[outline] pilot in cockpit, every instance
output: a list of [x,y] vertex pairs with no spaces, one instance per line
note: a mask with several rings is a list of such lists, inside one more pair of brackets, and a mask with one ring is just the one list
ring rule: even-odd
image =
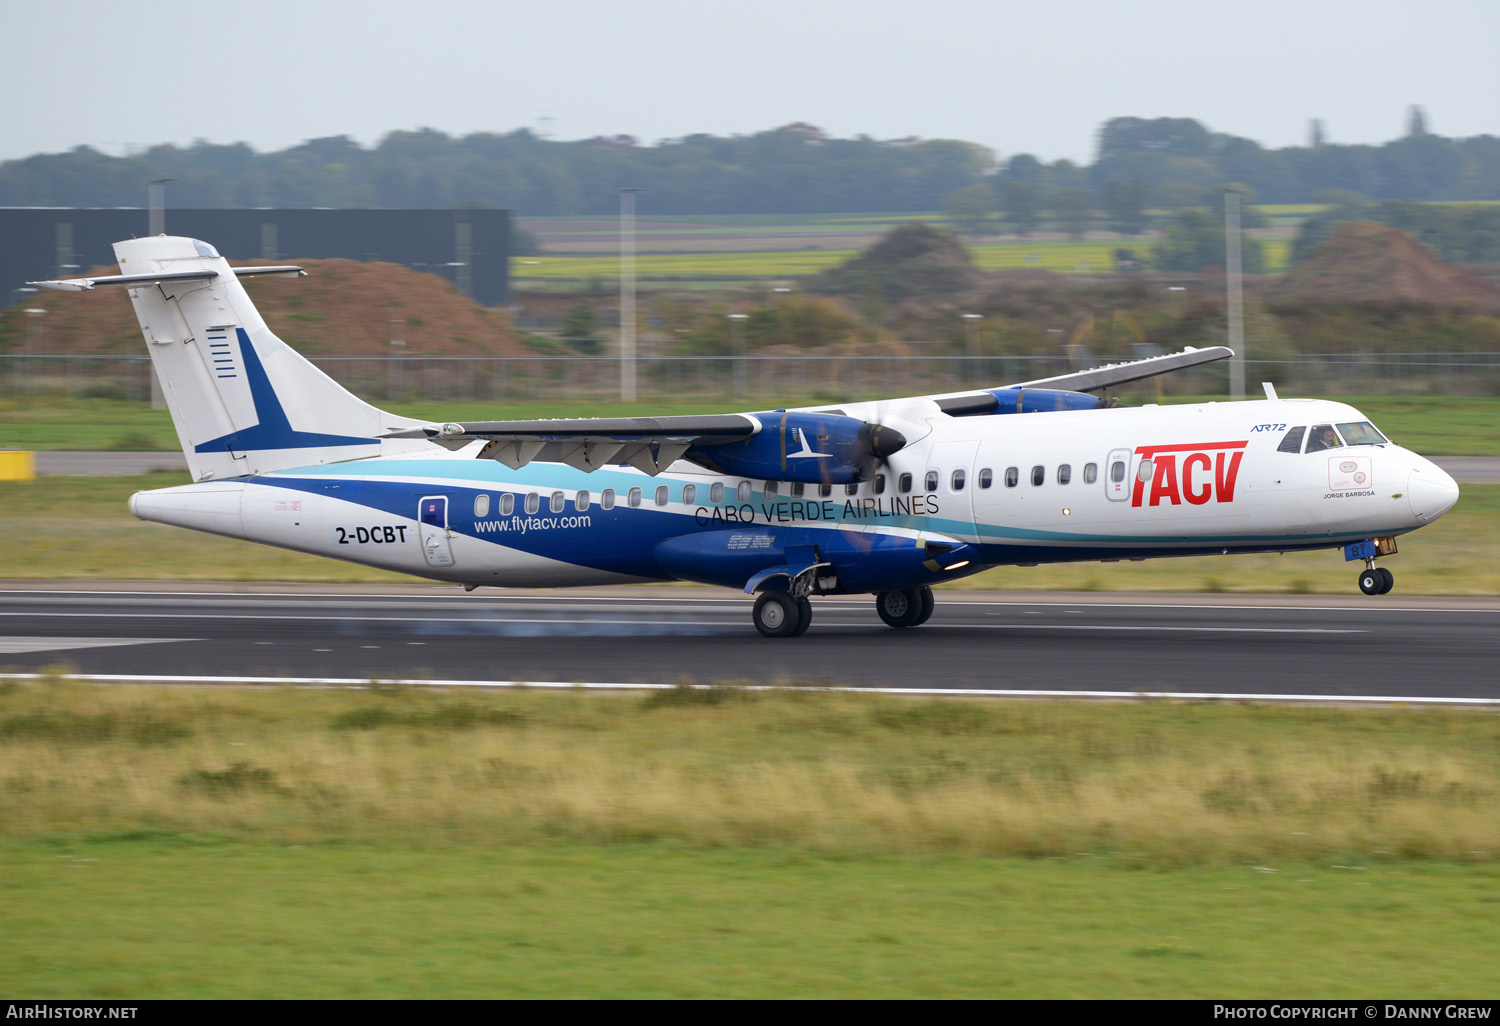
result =
[[1341,447],[1342,443],[1331,425],[1322,425],[1313,428],[1305,450],[1309,453]]

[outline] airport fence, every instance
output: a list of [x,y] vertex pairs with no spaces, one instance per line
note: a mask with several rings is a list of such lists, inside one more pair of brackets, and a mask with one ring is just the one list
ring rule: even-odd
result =
[[[719,357],[649,356],[637,360],[637,394],[642,401],[696,399],[736,403],[817,402],[947,392],[1037,379],[1132,356],[1098,357],[1072,364],[1062,356],[881,356],[832,355]],[[614,357],[548,356],[496,357],[314,357],[310,360],[357,395],[375,401],[482,401],[500,404],[537,400],[613,400],[619,398],[621,363]],[[1284,360],[1246,360],[1247,393],[1258,396],[1260,381],[1272,381],[1281,394],[1319,396],[1390,394],[1500,395],[1500,352],[1430,353],[1304,354]],[[145,401],[153,394],[147,356],[4,354],[0,356],[0,397],[52,394]],[[1227,394],[1228,363],[1222,362],[1158,379],[1165,395]],[[1156,384],[1136,385],[1155,392]]]

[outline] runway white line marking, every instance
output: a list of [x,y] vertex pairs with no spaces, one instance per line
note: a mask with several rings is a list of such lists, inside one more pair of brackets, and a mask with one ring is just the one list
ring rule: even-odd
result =
[[[231,599],[251,602],[263,599],[296,599],[311,603],[327,601],[435,602],[496,603],[586,603],[689,604],[697,606],[707,603],[741,606],[750,604],[750,597],[724,597],[720,596],[647,598],[602,596],[525,596],[500,594],[478,598],[448,594],[425,596],[363,594],[359,595],[328,594],[123,591],[32,591],[0,589],[0,597],[19,596],[31,600],[43,601],[54,596],[81,596],[96,600],[117,596],[140,596],[164,598]],[[1412,607],[1381,604],[1359,605],[1201,604],[1115,600],[1103,594],[1089,605],[1146,609],[1188,609],[1334,611],[1425,613],[1500,613],[1500,608],[1468,607]],[[1022,600],[968,601],[954,598],[953,605],[1024,607],[1038,606],[1057,607],[1060,603]],[[869,608],[871,601],[819,598],[816,607]],[[946,593],[936,592],[940,601]]]
[[34,637],[16,636],[12,637],[0,637],[0,654],[18,654],[43,651],[167,643],[199,639],[163,638],[106,638]]
[[[566,619],[535,617],[390,617],[270,614],[166,613],[73,613],[15,612],[0,616],[44,616],[55,619],[66,618],[193,619],[395,623],[412,624],[433,623],[456,624],[619,625],[653,624],[662,622],[639,619],[616,619],[586,618]],[[1189,626],[1049,624],[934,624],[943,629],[1053,631],[1191,632],[1293,634],[1369,634],[1367,629]],[[663,623],[669,626],[733,626],[734,622],[723,620],[690,620],[674,619]]]
[[[1130,699],[1168,699],[1204,701],[1311,702],[1336,703],[1500,706],[1500,698],[1474,698],[1421,696],[1317,695],[1292,694],[1138,691],[859,687],[823,686],[735,685],[736,689],[750,691],[835,692],[932,696]],[[470,687],[508,689],[535,688],[563,690],[667,690],[681,685],[660,683],[527,681],[509,680],[446,680],[367,678],[212,677],[167,675],[65,674],[67,678],[86,682],[245,685],[302,685],[359,689],[375,686],[404,685],[422,687]],[[50,674],[3,673],[0,679],[20,681],[50,679]],[[709,689],[717,685],[691,684],[693,689]]]

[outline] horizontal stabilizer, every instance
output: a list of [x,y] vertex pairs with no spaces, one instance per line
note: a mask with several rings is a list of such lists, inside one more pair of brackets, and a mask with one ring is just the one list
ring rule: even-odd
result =
[[[214,279],[219,276],[217,271],[200,269],[188,271],[130,275],[116,275],[27,282],[28,285],[58,291],[88,291],[100,286],[135,286]],[[265,276],[305,277],[308,273],[300,266],[284,265],[233,268],[236,277]]]

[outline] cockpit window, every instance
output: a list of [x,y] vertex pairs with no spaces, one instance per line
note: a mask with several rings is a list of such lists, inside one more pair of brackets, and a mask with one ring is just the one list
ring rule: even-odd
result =
[[193,244],[196,251],[200,256],[214,258],[218,258],[220,255],[213,246],[194,238]]
[[1310,453],[1342,447],[1342,443],[1338,437],[1332,425],[1327,424],[1314,426],[1311,430],[1305,452]]
[[1345,423],[1337,425],[1338,432],[1342,435],[1348,445],[1384,444],[1388,441],[1369,421]]
[[1289,429],[1278,446],[1278,452],[1297,454],[1301,452],[1303,439],[1306,432],[1306,426],[1299,426]]

